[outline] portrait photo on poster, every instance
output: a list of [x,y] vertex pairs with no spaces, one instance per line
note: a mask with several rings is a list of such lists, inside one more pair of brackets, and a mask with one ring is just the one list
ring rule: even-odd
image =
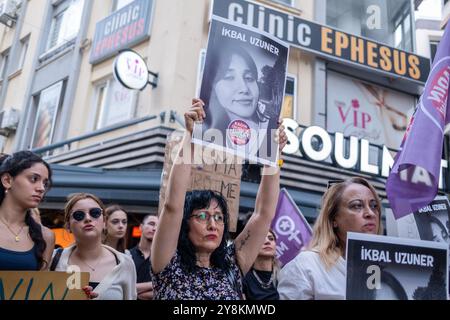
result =
[[449,248],[448,253],[450,257],[450,221],[449,223],[450,215],[450,204],[448,198],[445,196],[437,196],[429,205],[413,213],[416,223],[419,235],[421,240],[425,240],[438,242],[446,244]]
[[283,102],[285,86],[287,61],[289,53],[289,47],[281,41],[259,30],[231,22],[222,18],[213,16],[211,24],[200,93],[200,98],[204,101],[205,105],[206,118],[202,124],[197,124],[194,130],[193,142],[219,150],[227,151],[255,163],[259,163],[276,166],[278,148],[274,141]]

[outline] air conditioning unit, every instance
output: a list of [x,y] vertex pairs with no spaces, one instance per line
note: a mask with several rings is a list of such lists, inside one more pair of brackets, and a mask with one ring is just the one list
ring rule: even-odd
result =
[[16,12],[17,8],[17,4],[16,0],[0,0],[0,23],[4,24],[9,27],[12,27],[16,21],[17,20],[17,16]]
[[9,110],[4,110],[0,111],[0,135],[7,136],[16,131],[19,121],[20,116],[19,115],[19,111],[16,109],[7,109]]

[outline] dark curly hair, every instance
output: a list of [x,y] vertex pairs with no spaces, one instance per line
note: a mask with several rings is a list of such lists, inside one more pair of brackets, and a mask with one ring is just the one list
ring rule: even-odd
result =
[[[0,156],[0,177],[7,173],[12,177],[16,177],[25,170],[31,168],[34,164],[41,163],[48,169],[48,179],[49,183],[46,192],[48,191],[52,183],[52,171],[48,163],[43,160],[40,156],[30,151],[21,151],[8,155],[4,154]],[[32,218],[30,210],[27,210],[25,218],[25,222],[29,229],[29,234],[35,245],[35,253],[38,263],[39,269],[41,269],[49,263],[44,260],[43,255],[47,246],[43,236],[41,225]],[[2,203],[5,197],[5,188],[1,182],[0,184],[0,203]]]
[[225,271],[231,267],[231,263],[226,258],[226,253],[227,241],[229,238],[229,220],[228,207],[225,198],[220,193],[209,190],[194,190],[186,194],[182,224],[179,236],[177,249],[181,259],[181,265],[189,272],[193,272],[197,268],[196,261],[196,252],[194,246],[188,237],[189,231],[189,220],[194,210],[207,208],[213,199],[216,200],[224,215],[224,232],[219,247],[211,254],[211,264]]

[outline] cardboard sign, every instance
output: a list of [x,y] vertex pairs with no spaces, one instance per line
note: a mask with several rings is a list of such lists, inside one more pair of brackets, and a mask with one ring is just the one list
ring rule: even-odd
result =
[[[229,232],[236,232],[239,209],[240,184],[242,172],[242,164],[236,158],[236,161],[216,162],[209,156],[205,164],[192,164],[191,181],[188,191],[195,190],[211,190],[219,192],[224,196],[228,204],[230,221],[229,226]],[[162,175],[159,202],[159,207],[158,214],[160,214],[166,197],[165,194],[169,176],[174,160],[179,149],[183,133],[178,131],[169,136],[166,144],[164,165]],[[202,155],[205,159],[207,151]]]
[[89,281],[89,273],[83,272],[68,273],[64,272],[24,271],[0,271],[0,300],[87,300],[87,296],[81,288],[87,286]]

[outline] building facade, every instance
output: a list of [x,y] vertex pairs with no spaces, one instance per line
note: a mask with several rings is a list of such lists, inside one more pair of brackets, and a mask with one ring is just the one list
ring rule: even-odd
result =
[[[42,153],[55,169],[55,183],[42,207],[54,223],[68,193],[83,190],[94,192],[108,203],[119,203],[136,215],[157,210],[166,136],[174,129],[181,129],[182,114],[190,104],[191,98],[198,95],[211,14],[261,29],[278,37],[290,44],[290,50],[285,98],[282,114],[289,128],[290,141],[285,153],[285,164],[282,170],[282,186],[288,189],[308,220],[312,222],[317,215],[321,197],[329,181],[360,175],[370,179],[385,199],[384,185],[394,151],[398,147],[422,89],[430,68],[426,53],[417,54],[414,11],[420,1],[394,0],[282,0],[222,0],[218,1],[148,0],[24,0],[16,2],[13,25],[0,27],[0,48],[2,72],[0,103],[2,111],[15,109],[16,125],[1,125],[3,152],[29,148]],[[131,48],[144,58],[157,85],[140,91],[130,91],[121,86],[113,75],[113,64],[118,52]],[[243,171],[240,199],[240,217],[242,222],[253,209],[259,178],[259,166],[245,165]],[[313,133],[311,140],[305,139],[305,132]]]

